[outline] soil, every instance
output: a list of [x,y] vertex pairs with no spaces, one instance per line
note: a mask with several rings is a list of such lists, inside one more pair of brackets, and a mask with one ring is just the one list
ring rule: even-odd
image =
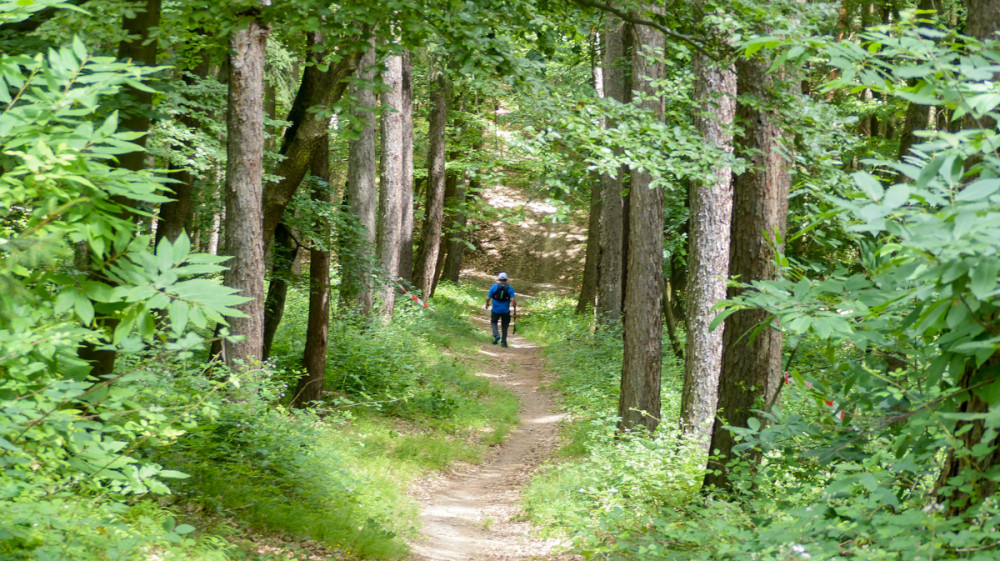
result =
[[[420,481],[411,492],[420,501],[423,526],[421,539],[412,545],[412,561],[459,561],[568,560],[581,558],[559,553],[561,543],[557,540],[540,538],[521,514],[520,502],[522,490],[539,467],[549,459],[559,444],[558,425],[563,416],[556,412],[555,396],[543,387],[546,381],[539,350],[518,335],[509,335],[509,349],[485,343],[479,351],[484,360],[479,375],[491,378],[515,393],[520,401],[520,426],[510,433],[505,443],[492,449],[484,463],[469,465]],[[487,313],[484,309],[476,321],[489,330]]]

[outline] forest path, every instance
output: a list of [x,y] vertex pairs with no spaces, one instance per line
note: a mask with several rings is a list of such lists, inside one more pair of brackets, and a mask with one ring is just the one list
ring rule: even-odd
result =
[[[487,343],[480,348],[479,375],[490,378],[512,391],[519,398],[521,424],[509,434],[504,444],[491,449],[482,464],[468,465],[424,479],[414,486],[412,493],[420,502],[423,525],[420,539],[412,545],[412,561],[462,561],[569,560],[577,557],[556,554],[559,541],[542,539],[532,536],[532,525],[521,517],[520,498],[523,489],[540,465],[551,457],[558,445],[558,425],[563,416],[555,412],[556,404],[554,395],[541,387],[545,380],[540,349],[517,335],[508,336],[509,349]],[[481,309],[475,323],[489,330],[487,312]]]

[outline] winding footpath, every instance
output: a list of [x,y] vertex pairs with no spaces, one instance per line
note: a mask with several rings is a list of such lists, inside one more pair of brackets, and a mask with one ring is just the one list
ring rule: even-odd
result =
[[[521,491],[542,463],[550,458],[558,445],[558,428],[562,415],[555,413],[556,402],[552,393],[540,387],[544,381],[540,350],[516,335],[510,335],[508,349],[484,343],[479,352],[484,359],[479,375],[490,378],[514,392],[520,401],[520,425],[509,434],[505,444],[492,448],[483,464],[466,465],[421,481],[411,491],[420,502],[423,525],[420,539],[412,545],[412,561],[460,561],[571,560],[579,557],[558,554],[560,542],[534,537],[531,525],[521,517]],[[485,329],[489,328],[486,318],[478,316],[477,321]]]

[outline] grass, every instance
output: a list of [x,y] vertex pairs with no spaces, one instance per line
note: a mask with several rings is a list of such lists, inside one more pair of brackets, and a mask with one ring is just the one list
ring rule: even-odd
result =
[[518,422],[516,397],[472,372],[469,358],[486,336],[465,319],[478,306],[479,290],[442,284],[432,303],[437,314],[400,301],[396,318],[388,326],[365,326],[348,317],[332,325],[325,402],[308,411],[289,410],[266,397],[294,385],[304,332],[305,300],[301,294],[290,294],[283,326],[274,343],[276,358],[261,384],[270,388],[223,405],[218,419],[191,432],[164,462],[192,476],[177,487],[177,508],[199,512],[199,537],[226,535],[226,543],[235,544],[228,558],[266,559],[247,534],[261,534],[278,545],[268,548],[294,559],[296,544],[315,542],[348,558],[403,559],[408,553],[406,543],[418,531],[418,508],[405,492],[416,478],[432,470],[441,470],[456,462],[480,462],[487,447],[500,443]]

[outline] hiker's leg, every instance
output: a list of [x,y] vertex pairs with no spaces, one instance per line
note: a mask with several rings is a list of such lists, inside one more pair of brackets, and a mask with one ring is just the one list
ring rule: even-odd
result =
[[491,324],[492,332],[494,339],[500,338],[500,333],[498,329],[498,321],[502,315],[491,311]]
[[510,312],[505,314],[501,314],[502,336],[502,344],[506,345],[508,329],[511,320],[511,316]]

